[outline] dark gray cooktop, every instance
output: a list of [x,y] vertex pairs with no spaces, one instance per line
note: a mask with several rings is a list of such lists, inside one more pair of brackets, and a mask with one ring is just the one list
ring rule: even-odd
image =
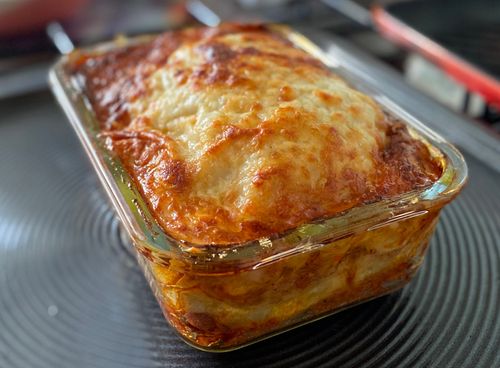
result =
[[0,101],[0,367],[363,367],[500,367],[500,325],[500,172],[500,154],[492,138],[458,116],[442,108],[405,86],[398,77],[374,63],[369,62],[365,73],[387,84],[387,89],[399,103],[408,105],[463,149],[470,169],[470,181],[462,195],[444,211],[424,264],[414,281],[401,291],[364,304],[274,338],[232,353],[214,354],[200,352],[184,344],[167,324],[119,229],[119,224],[75,135],[49,92]]

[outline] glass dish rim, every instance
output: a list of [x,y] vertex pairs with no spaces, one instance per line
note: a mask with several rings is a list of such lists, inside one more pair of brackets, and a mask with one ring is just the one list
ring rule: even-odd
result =
[[[255,269],[293,255],[316,249],[350,235],[379,228],[388,224],[425,214],[429,209],[444,206],[458,194],[467,180],[467,166],[463,157],[457,149],[411,114],[397,105],[378,88],[367,85],[348,64],[342,64],[342,60],[335,60],[303,35],[287,26],[267,24],[272,30],[280,33],[297,46],[320,60],[337,74],[376,100],[384,110],[401,120],[419,139],[423,139],[445,163],[442,176],[430,187],[412,191],[390,198],[354,207],[331,217],[315,220],[282,233],[242,243],[230,244],[194,244],[171,237],[158,224],[138,189],[121,164],[103,145],[102,140],[98,138],[98,122],[85,95],[65,68],[69,56],[62,56],[49,71],[49,81],[52,91],[72,124],[122,223],[138,250],[147,256],[156,258],[158,262],[169,262],[170,258],[182,259],[201,272],[213,274],[218,271],[227,273],[237,265],[239,270],[247,267]],[[84,50],[103,52],[146,41],[153,36],[146,35],[106,42]]]

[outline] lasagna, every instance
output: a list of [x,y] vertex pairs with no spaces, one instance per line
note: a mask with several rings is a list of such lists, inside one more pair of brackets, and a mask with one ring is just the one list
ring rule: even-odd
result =
[[[426,143],[410,132],[404,124],[386,114],[372,98],[355,89],[317,59],[293,44],[283,33],[264,25],[225,24],[214,28],[199,28],[170,32],[108,51],[77,51],[69,56],[68,70],[80,84],[100,125],[100,137],[107,148],[120,160],[145,200],[159,225],[174,239],[196,250],[198,246],[209,246],[213,249],[237,249],[240,244],[260,239],[271,239],[310,222],[334,217],[348,210],[430,186],[441,177],[443,165]],[[258,268],[236,265],[225,273],[198,273],[190,262],[168,255],[155,256],[144,250],[139,257],[167,319],[188,342],[203,349],[227,350],[401,287],[408,281],[420,264],[438,217],[439,208],[419,211],[411,218],[350,235]]]

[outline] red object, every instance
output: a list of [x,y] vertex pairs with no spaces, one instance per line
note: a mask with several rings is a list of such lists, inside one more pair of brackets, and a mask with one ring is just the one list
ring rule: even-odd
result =
[[381,6],[375,6],[372,10],[372,15],[375,24],[381,33],[393,41],[410,48],[414,49],[437,64],[451,76],[466,86],[470,90],[478,93],[484,97],[486,101],[500,107],[500,82],[477,67],[461,58],[391,15]]
[[42,29],[50,22],[56,20],[62,20],[70,17],[76,14],[89,0],[67,0],[63,1],[57,0],[24,0],[0,12],[0,36],[6,37]]

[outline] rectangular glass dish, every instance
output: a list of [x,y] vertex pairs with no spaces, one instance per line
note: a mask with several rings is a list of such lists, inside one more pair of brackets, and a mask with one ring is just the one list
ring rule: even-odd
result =
[[[358,206],[329,218],[311,222],[283,233],[240,244],[220,245],[201,245],[173,239],[157,223],[147,204],[122,164],[105,146],[99,135],[101,126],[80,84],[67,70],[68,57],[62,57],[50,72],[50,81],[53,92],[72,123],[122,223],[134,244],[139,262],[168,321],[188,344],[206,351],[229,351],[328,315],[364,301],[395,291],[409,282],[421,264],[442,208],[456,196],[466,181],[467,169],[463,158],[456,149],[412,116],[398,107],[380,91],[363,82],[349,64],[332,58],[304,37],[284,26],[270,26],[295,45],[321,61],[357,89],[372,97],[389,115],[405,123],[413,137],[425,143],[434,159],[444,168],[441,177],[430,187],[405,193],[396,197]],[[97,46],[94,50],[103,52],[148,40],[148,36],[131,39],[124,39]]]

